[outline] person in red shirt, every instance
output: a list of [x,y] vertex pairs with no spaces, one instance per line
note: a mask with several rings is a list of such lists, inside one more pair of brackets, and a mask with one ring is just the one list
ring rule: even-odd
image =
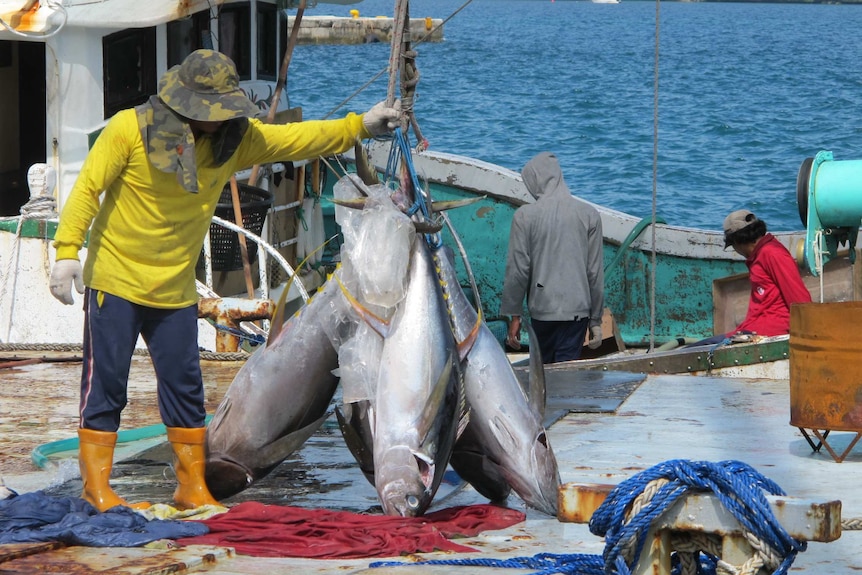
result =
[[725,248],[731,247],[746,259],[751,285],[751,289],[747,313],[743,321],[732,331],[699,341],[691,346],[719,343],[737,334],[754,334],[762,336],[788,335],[790,328],[790,305],[797,303],[807,303],[812,301],[810,293],[803,282],[798,265],[786,247],[767,231],[767,224],[750,211],[743,209],[731,213],[724,219]]
[[747,210],[738,210],[728,215],[724,222],[725,246],[731,247],[746,259],[751,285],[749,304],[746,316],[733,333],[749,332],[764,336],[788,335],[790,327],[790,306],[795,303],[807,303],[812,301],[810,293],[804,284],[797,264],[785,246],[767,231],[766,223]]

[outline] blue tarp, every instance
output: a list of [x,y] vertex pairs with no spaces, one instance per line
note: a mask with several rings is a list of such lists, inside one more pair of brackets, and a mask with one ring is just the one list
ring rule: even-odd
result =
[[120,506],[101,512],[81,498],[48,496],[42,490],[0,500],[0,544],[58,541],[71,545],[102,547],[137,547],[161,539],[176,539],[208,534],[209,528],[204,524],[194,521],[148,519],[128,507]]

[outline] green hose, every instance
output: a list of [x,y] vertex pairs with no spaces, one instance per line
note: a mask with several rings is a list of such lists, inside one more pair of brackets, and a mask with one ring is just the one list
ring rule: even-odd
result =
[[[641,234],[646,227],[652,224],[652,218],[643,218],[631,231],[622,243],[616,253],[614,259],[604,268],[604,274],[607,276],[612,269],[617,265],[622,258],[623,255],[632,242]],[[656,221],[657,224],[667,224],[662,218],[658,217],[657,216]]]
[[[60,453],[78,450],[79,446],[78,438],[70,438],[51,442],[41,445],[33,449],[31,453],[31,460],[38,468],[43,469],[48,465],[50,456]],[[117,443],[128,443],[152,438],[167,434],[164,424],[155,424],[149,426],[133,429],[119,431],[117,435]],[[211,420],[212,416],[208,415],[205,420],[206,424]]]

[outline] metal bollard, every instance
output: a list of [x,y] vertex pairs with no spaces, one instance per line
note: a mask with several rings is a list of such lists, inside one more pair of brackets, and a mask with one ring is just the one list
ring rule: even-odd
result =
[[[275,303],[268,299],[222,298],[201,298],[198,305],[198,317],[214,320],[219,325],[224,325],[238,331],[240,322],[245,321],[256,321],[271,318],[275,308]],[[216,337],[216,351],[226,353],[238,351],[240,344],[239,336],[224,330],[217,330]]]

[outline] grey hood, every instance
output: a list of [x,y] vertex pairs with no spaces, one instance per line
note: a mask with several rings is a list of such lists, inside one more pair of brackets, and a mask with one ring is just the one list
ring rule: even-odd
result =
[[560,193],[572,195],[564,180],[557,156],[550,152],[541,152],[528,162],[524,167],[521,174],[524,184],[531,195],[537,200],[543,195],[549,195]]

